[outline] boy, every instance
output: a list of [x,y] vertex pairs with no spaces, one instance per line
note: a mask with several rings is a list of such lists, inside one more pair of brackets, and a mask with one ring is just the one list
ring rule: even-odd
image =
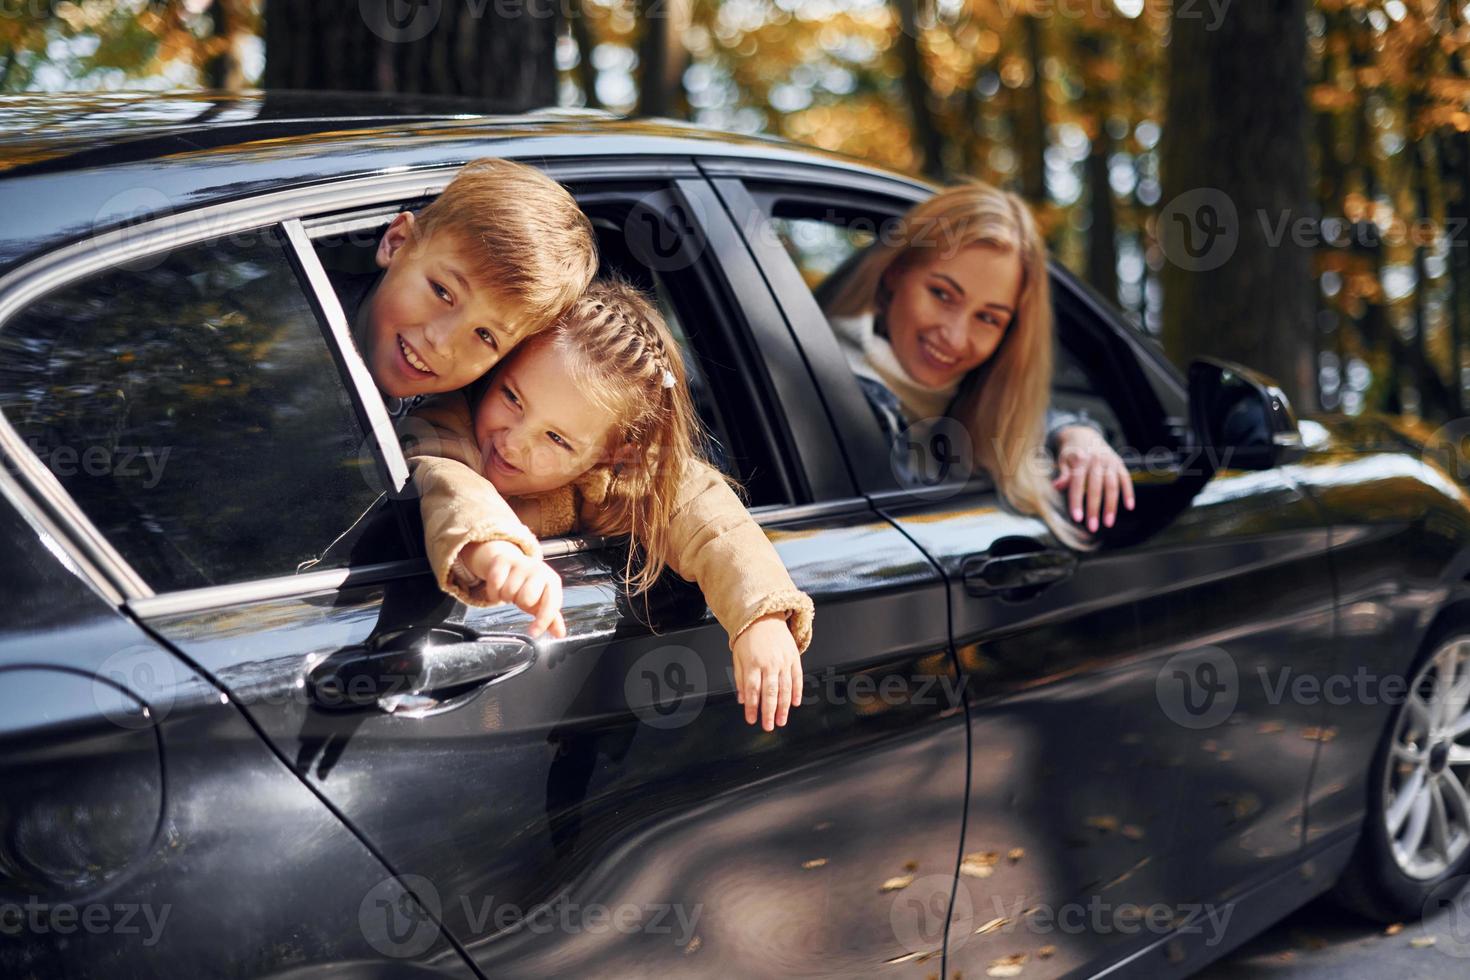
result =
[[[334,279],[358,348],[393,415],[401,416],[429,395],[459,390],[484,375],[522,339],[549,326],[589,285],[599,265],[592,225],[564,188],[534,168],[504,160],[486,159],[466,165],[436,200],[417,214],[399,213],[380,239],[375,258],[381,274]],[[809,624],[799,629],[798,609],[761,616],[730,637],[737,691],[749,724],[760,720],[766,731],[786,722],[790,705],[800,703],[800,686],[781,682],[809,640]],[[532,535],[474,541],[479,514],[463,516],[470,540],[458,557],[472,575],[487,584],[477,597],[488,604],[510,601],[535,617],[530,633],[565,636],[559,579],[543,561]],[[429,482],[459,484],[461,499],[483,497],[486,488],[480,475],[456,460],[418,458],[413,465],[421,493]],[[732,567],[739,567],[737,543],[753,524],[743,509],[720,522],[731,531],[706,537],[710,561],[719,562],[727,549]],[[711,514],[691,506],[682,532],[691,538],[711,524]]]

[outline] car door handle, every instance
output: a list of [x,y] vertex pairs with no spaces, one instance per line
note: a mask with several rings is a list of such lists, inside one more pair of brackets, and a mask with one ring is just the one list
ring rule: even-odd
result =
[[308,669],[306,685],[314,704],[324,709],[340,710],[374,706],[390,714],[408,708],[421,711],[458,695],[509,679],[529,668],[536,658],[536,646],[528,638],[515,634],[480,634],[452,626],[407,628],[375,637],[365,643],[344,648]]
[[1033,552],[1000,556],[980,555],[967,558],[962,565],[962,578],[968,595],[976,597],[991,596],[1053,584],[1071,577],[1079,566],[1076,555],[1068,551],[1050,549]]

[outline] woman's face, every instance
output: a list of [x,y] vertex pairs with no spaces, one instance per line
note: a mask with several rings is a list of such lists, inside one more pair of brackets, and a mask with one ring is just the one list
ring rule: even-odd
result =
[[899,271],[891,267],[883,278],[892,295],[885,317],[890,344],[898,361],[914,380],[930,388],[946,388],[992,357],[1015,314],[1021,282],[1021,261],[1016,251],[976,243],[946,257],[937,251],[931,258],[922,255]]

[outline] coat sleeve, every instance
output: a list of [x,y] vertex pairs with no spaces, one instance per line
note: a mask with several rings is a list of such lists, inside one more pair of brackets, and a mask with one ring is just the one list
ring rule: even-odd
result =
[[427,556],[437,582],[443,590],[466,604],[480,606],[496,604],[484,594],[484,582],[472,573],[460,559],[464,548],[473,543],[510,542],[529,557],[541,559],[539,542],[487,479],[457,460],[422,455],[412,460],[414,482],[419,493]]
[[484,594],[483,584],[461,561],[461,553],[469,544],[509,541],[531,558],[541,558],[539,541],[490,482],[477,470],[480,461],[473,437],[473,424],[466,398],[456,393],[432,401],[409,417],[410,446],[406,451],[420,505],[427,557],[438,584],[447,593],[470,605],[493,605]]
[[732,648],[735,638],[757,619],[772,613],[783,614],[800,653],[805,651],[811,641],[814,610],[812,599],[796,587],[772,544],[722,476],[706,464],[692,463],[681,487],[671,529],[670,565],[682,578],[698,584],[713,614],[727,632]]
[[1061,431],[1069,427],[1081,425],[1091,428],[1103,434],[1103,426],[1084,411],[1072,412],[1048,406],[1046,414],[1045,426],[1047,447],[1054,457],[1058,449],[1058,441]]

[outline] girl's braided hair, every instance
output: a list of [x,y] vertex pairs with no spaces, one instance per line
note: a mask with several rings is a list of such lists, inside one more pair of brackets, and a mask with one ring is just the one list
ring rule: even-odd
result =
[[[680,487],[692,462],[703,461],[695,443],[700,434],[681,351],[657,307],[642,290],[619,277],[595,281],[549,329],[549,338],[579,384],[616,419],[603,464],[612,470],[606,501],[583,516],[589,532],[632,537],[624,579],[634,594],[644,592],[656,582],[671,554],[670,527]],[[635,576],[635,558],[640,551],[645,560]]]

